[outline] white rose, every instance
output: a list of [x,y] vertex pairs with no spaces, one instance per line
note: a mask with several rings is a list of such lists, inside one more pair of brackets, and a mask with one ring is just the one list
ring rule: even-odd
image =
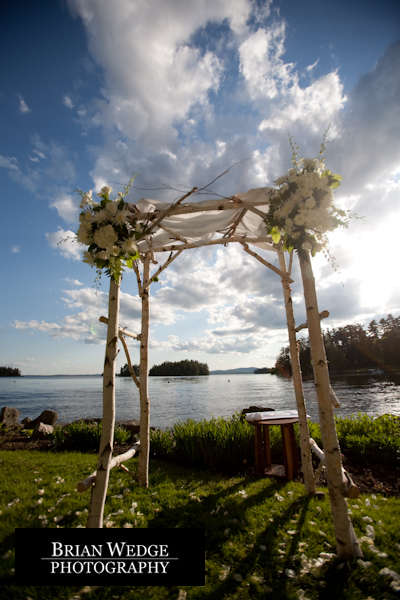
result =
[[118,211],[118,206],[116,202],[110,202],[106,204],[105,209],[104,209],[106,214],[110,217],[115,217]]
[[123,209],[125,210],[118,210],[114,220],[116,224],[122,224],[126,223],[127,220],[130,215],[130,212],[131,211]]
[[315,202],[314,198],[310,197],[305,200],[305,208],[308,209],[312,209],[316,206],[316,202]]
[[302,213],[298,213],[295,217],[294,219],[294,223],[299,226],[303,226],[305,223],[305,218],[303,214]]
[[83,244],[89,245],[92,241],[92,235],[90,226],[89,226],[85,223],[81,223],[77,233],[78,241]]
[[102,210],[94,212],[92,220],[94,221],[92,222],[100,223],[107,220],[108,217],[106,212],[104,211],[106,210]]
[[82,214],[81,212],[79,219],[81,223],[85,223],[87,224],[91,222],[92,222],[92,216],[90,212],[83,212]]
[[124,252],[129,255],[134,255],[137,251],[137,246],[133,238],[130,238],[124,242],[123,247]]
[[95,231],[94,236],[94,241],[100,248],[109,249],[114,245],[118,238],[118,237],[112,225],[109,224],[102,227]]

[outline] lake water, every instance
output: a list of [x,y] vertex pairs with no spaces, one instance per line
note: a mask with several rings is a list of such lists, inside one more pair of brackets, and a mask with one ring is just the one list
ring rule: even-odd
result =
[[[251,405],[259,405],[281,410],[296,408],[292,381],[274,375],[262,374],[258,375],[215,375],[199,377],[149,377],[149,393],[151,401],[151,426],[164,428],[190,418],[196,420],[214,417],[228,417],[235,412]],[[68,422],[81,418],[102,417],[102,378],[98,376],[59,376],[53,377],[25,376],[16,378],[0,377],[0,407],[9,406],[19,408],[22,417],[37,417],[43,409],[55,409],[61,422]],[[338,416],[345,416],[359,412],[376,416],[386,413],[400,415],[400,382],[381,377],[353,376],[335,379],[332,384],[342,406],[334,412]],[[139,395],[131,378],[118,378],[116,385],[116,408],[118,420],[139,419]],[[318,410],[314,386],[311,381],[305,381],[304,388],[308,413],[314,421],[318,421]]]

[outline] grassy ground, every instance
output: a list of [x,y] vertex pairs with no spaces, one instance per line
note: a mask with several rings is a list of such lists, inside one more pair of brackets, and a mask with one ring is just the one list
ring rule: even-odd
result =
[[[187,599],[285,599],[314,600],[318,599],[387,600],[399,598],[400,582],[392,571],[399,572],[400,534],[398,521],[400,498],[377,495],[364,495],[349,502],[356,532],[362,543],[365,558],[349,564],[336,562],[335,547],[328,498],[306,498],[303,485],[294,482],[284,483],[265,478],[258,479],[242,476],[229,477],[152,460],[149,490],[138,488],[130,474],[119,470],[112,471],[106,509],[106,525],[112,527],[200,527],[206,530],[206,587],[185,588]],[[0,590],[0,597],[19,600],[83,598],[87,600],[143,600],[179,599],[179,587],[110,587],[81,589],[62,587],[17,587],[12,584],[14,561],[14,528],[19,527],[83,527],[86,521],[89,493],[79,494],[75,491],[76,482],[91,472],[97,460],[94,455],[74,453],[49,453],[30,451],[0,451],[0,576],[5,584]],[[131,472],[136,469],[135,459],[130,462]]]

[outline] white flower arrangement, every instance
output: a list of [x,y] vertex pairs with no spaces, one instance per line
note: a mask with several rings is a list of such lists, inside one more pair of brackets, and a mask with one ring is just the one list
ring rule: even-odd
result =
[[341,225],[347,225],[349,218],[348,213],[335,207],[332,192],[340,183],[341,177],[326,169],[322,154],[325,146],[321,147],[319,158],[298,158],[296,148],[292,144],[293,154],[293,166],[286,175],[274,181],[277,188],[271,199],[268,214],[266,218],[267,230],[275,244],[282,239],[285,249],[307,250],[314,254],[324,248],[327,243],[326,233]]
[[97,195],[101,201],[93,201],[92,192],[81,192],[81,203],[80,224],[77,234],[78,241],[89,247],[84,253],[84,262],[96,267],[100,273],[103,269],[118,282],[124,266],[133,267],[133,261],[139,257],[136,242],[138,238],[142,237],[143,232],[136,229],[136,224],[125,198],[130,188],[130,184],[125,188],[124,193],[119,193],[115,199],[110,198],[112,188],[105,185]]

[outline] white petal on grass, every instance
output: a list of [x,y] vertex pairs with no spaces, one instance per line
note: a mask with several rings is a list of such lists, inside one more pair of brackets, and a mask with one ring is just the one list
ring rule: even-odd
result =
[[294,570],[290,569],[286,569],[285,572],[286,576],[290,578],[295,578],[296,576],[296,574]]
[[372,562],[370,561],[365,561],[361,559],[358,559],[357,562],[358,565],[360,566],[364,569],[370,568],[372,566]]
[[375,530],[373,526],[371,525],[367,525],[366,528],[366,532],[367,536],[373,539],[375,539]]
[[230,567],[225,565],[221,565],[221,571],[219,575],[219,579],[220,581],[224,581],[227,577],[230,571]]
[[362,517],[363,520],[368,523],[373,523],[373,519],[372,518],[368,516],[366,516]]

